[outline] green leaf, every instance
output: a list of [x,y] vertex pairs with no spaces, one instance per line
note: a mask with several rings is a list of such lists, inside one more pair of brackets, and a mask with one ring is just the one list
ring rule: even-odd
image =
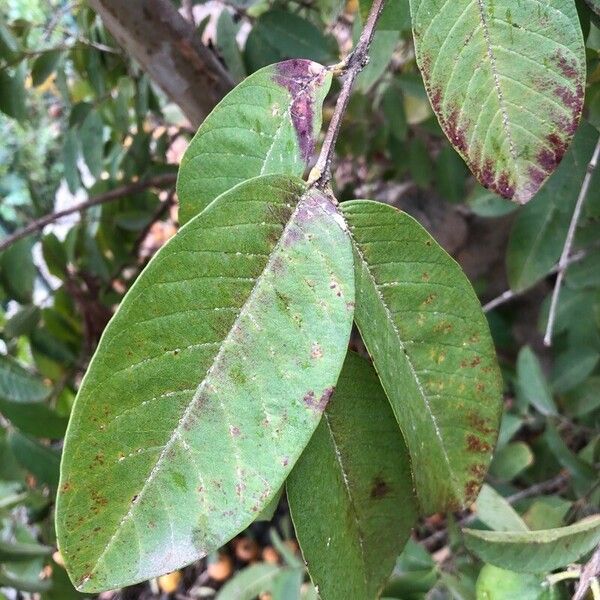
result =
[[20,464],[32,474],[41,482],[54,487],[58,486],[59,474],[60,454],[54,450],[27,436],[22,434],[17,431],[11,431],[9,435],[9,440],[10,448]]
[[484,561],[499,567],[521,573],[544,573],[569,564],[576,561],[593,549],[600,541],[600,516],[592,516],[567,527],[525,532],[502,532],[467,529],[463,531],[467,548]]
[[[410,11],[407,2],[400,1],[386,2],[377,27],[379,31],[391,30],[398,31],[403,31],[409,29],[411,21],[410,16]],[[360,12],[363,23],[365,22],[372,4],[372,0],[360,0]]]
[[517,390],[520,396],[529,404],[534,407],[543,415],[553,415],[557,414],[557,409],[553,399],[551,391],[547,381],[542,371],[541,366],[536,356],[529,346],[524,346],[519,352],[517,360]]
[[478,497],[476,502],[477,514],[480,520],[489,527],[497,531],[528,531],[528,527],[518,514],[504,498],[489,485],[484,484]]
[[318,64],[302,60],[296,60],[269,66],[252,75],[227,95],[205,120],[190,144],[181,162],[177,186],[180,207],[179,220],[184,224],[201,211],[219,195],[241,182],[253,177],[266,174],[285,174],[302,176],[312,156],[321,126],[322,104],[331,83],[331,74]]
[[15,55],[19,52],[19,42],[4,19],[4,15],[0,13],[0,56],[8,61],[13,60]]
[[23,122],[27,116],[26,105],[25,82],[25,64],[23,63],[11,71],[7,68],[0,69],[0,111],[11,117]]
[[349,225],[354,247],[357,303],[355,318],[406,440],[411,457],[417,493],[423,512],[432,513],[459,507],[475,498],[488,467],[499,426],[502,398],[500,377],[489,329],[476,295],[461,269],[413,218],[387,205],[365,201],[353,201],[342,204],[342,211]]
[[404,545],[417,518],[416,500],[414,496],[409,457],[392,411],[373,367],[364,359],[353,353],[348,353],[336,390],[319,426],[287,481],[287,497],[298,540],[311,577],[323,600],[355,598],[376,598],[390,575],[396,558]]
[[584,345],[580,345],[570,348],[565,352],[560,354],[554,363],[551,382],[553,390],[558,394],[562,394],[571,390],[586,380],[590,374],[594,371],[600,360],[600,354],[596,348]]
[[266,563],[258,563],[245,568],[238,572],[232,579],[227,582],[219,592],[217,596],[217,600],[253,600],[259,595],[265,592],[271,592],[276,578],[281,571],[282,567]]
[[83,591],[119,588],[181,567],[213,551],[250,524],[276,494],[316,428],[342,366],[352,322],[354,297],[351,246],[341,217],[327,198],[315,191],[307,191],[302,180],[281,176],[264,176],[235,187],[187,225],[156,254],[142,275],[138,278],[105,331],[77,396],[65,444],[61,484],[57,502],[58,541],[70,576]]
[[535,459],[534,454],[526,443],[521,441],[517,441],[508,444],[497,451],[494,455],[490,470],[491,475],[500,481],[510,481],[524,470],[533,464]]
[[41,438],[58,439],[63,437],[67,427],[68,419],[60,415],[44,403],[36,402],[8,402],[0,398],[0,412],[15,426],[22,432]]
[[77,164],[79,156],[80,142],[76,129],[70,128],[65,134],[64,142],[62,150],[62,159],[65,179],[69,189],[74,195],[81,185],[79,170]]
[[476,589],[477,599],[488,600],[551,600],[552,596],[548,591],[548,585],[543,576],[528,574],[524,574],[498,568],[492,565],[485,565],[482,569],[477,580]]
[[51,582],[47,580],[43,580],[38,577],[25,576],[20,576],[9,570],[8,565],[0,565],[0,586],[7,587],[27,592],[44,592],[51,588]]
[[15,403],[41,402],[48,397],[50,390],[43,382],[33,375],[12,358],[0,355],[0,400]]
[[[391,60],[400,39],[398,31],[377,31],[375,34],[369,50],[369,62],[359,75],[356,81],[355,90],[367,93],[384,74]],[[400,109],[396,105],[396,111]]]
[[481,183],[505,197],[524,204],[531,198],[560,162],[575,133],[582,111],[586,77],[584,44],[574,0],[540,4],[537,0],[500,0],[493,2],[462,0],[441,3],[436,0],[410,0],[416,54],[431,103],[446,134]]
[[546,427],[544,438],[550,450],[562,467],[566,469],[572,474],[574,481],[583,493],[598,480],[598,472],[594,467],[578,456],[569,448],[561,437],[554,424],[549,422]]
[[246,76],[246,72],[242,56],[236,38],[239,28],[234,21],[228,9],[224,8],[219,16],[217,23],[217,41],[216,46],[223,59],[228,70],[235,82],[242,80]]
[[16,338],[24,334],[30,333],[33,328],[37,325],[40,317],[40,309],[36,306],[32,304],[24,306],[11,316],[6,322],[3,329],[3,333],[6,339]]
[[[512,290],[522,292],[543,279],[558,261],[564,245],[570,220],[589,161],[593,153],[599,133],[587,123],[583,123],[575,137],[574,142],[556,172],[532,202],[520,210],[511,230],[506,257],[508,281]],[[600,184],[600,179],[597,174],[592,181],[592,190]]]
[[36,275],[36,268],[33,262],[32,254],[33,242],[31,238],[24,238],[14,243],[0,254],[0,281],[6,290],[19,302],[23,304],[27,304],[31,303]]
[[34,61],[31,72],[32,82],[33,86],[38,86],[45,82],[50,75],[54,72],[62,56],[62,50],[52,50],[50,51],[44,52]]
[[103,168],[103,122],[98,110],[91,110],[86,117],[80,127],[79,134],[83,156],[88,167],[93,176],[98,179],[101,176]]
[[600,407],[600,376],[593,376],[575,389],[570,393],[565,402],[567,413],[576,417],[580,417],[590,413]]
[[0,561],[3,562],[26,561],[38,557],[49,556],[54,550],[50,547],[34,543],[10,542],[0,540]]
[[246,64],[250,73],[267,65],[290,59],[306,59],[322,63],[332,62],[336,58],[331,50],[331,43],[317,27],[309,21],[292,12],[279,9],[273,9],[262,14],[256,21],[247,39],[245,50]]

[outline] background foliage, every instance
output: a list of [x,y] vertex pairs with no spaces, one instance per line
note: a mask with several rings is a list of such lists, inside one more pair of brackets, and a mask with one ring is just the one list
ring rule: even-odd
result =
[[[478,533],[461,534],[458,525],[497,531],[548,529],[568,525],[599,510],[600,414],[600,175],[595,175],[577,232],[575,252],[560,299],[553,347],[548,349],[541,344],[555,268],[563,247],[571,215],[600,127],[600,32],[597,15],[583,2],[577,4],[587,50],[588,80],[584,121],[562,165],[528,206],[519,209],[476,184],[433,116],[415,60],[407,3],[392,2],[386,10],[372,48],[370,63],[360,76],[340,136],[334,181],[340,201],[366,196],[399,207],[417,218],[464,267],[484,303],[501,296],[506,301],[486,306],[504,377],[505,410],[498,446],[486,487],[468,512],[424,519],[395,563],[394,574],[384,595],[389,598],[566,597],[570,580],[561,576],[571,559],[565,554],[558,564],[541,560],[530,575],[504,570],[475,558]],[[13,244],[0,254],[0,520],[0,583],[8,598],[19,592],[55,599],[76,597],[55,550],[53,512],[62,437],[83,372],[112,312],[150,257],[175,232],[178,220],[174,191],[176,167],[194,130],[179,107],[115,41],[92,10],[82,3],[7,0],[0,9],[0,241],[32,221],[86,199],[107,200],[59,220]],[[328,63],[337,62],[357,37],[370,2],[235,0],[192,5],[196,33],[226,67],[234,83],[263,66],[292,56]],[[218,554],[170,577],[118,593],[123,597],[148,598],[172,592],[185,597],[210,597],[236,569],[240,572],[220,590],[220,599],[251,597],[268,590],[274,599],[315,598],[298,555],[284,498],[270,520],[257,523]],[[179,9],[189,19],[189,2]],[[325,107],[325,119],[331,114],[330,99]],[[354,349],[364,352],[357,337]]]

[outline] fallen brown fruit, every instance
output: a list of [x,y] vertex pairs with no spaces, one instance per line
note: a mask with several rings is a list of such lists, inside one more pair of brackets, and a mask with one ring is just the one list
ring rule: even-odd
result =
[[210,578],[218,582],[224,581],[230,577],[233,571],[233,562],[230,556],[224,554],[220,554],[218,559],[214,562],[210,563],[207,568],[207,572]]
[[178,588],[182,578],[182,575],[180,571],[174,571],[174,572],[158,577],[158,584],[161,591],[168,594],[174,593]]

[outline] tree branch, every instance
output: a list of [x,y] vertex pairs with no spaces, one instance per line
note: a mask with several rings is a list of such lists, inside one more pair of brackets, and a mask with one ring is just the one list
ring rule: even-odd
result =
[[6,249],[17,241],[43,229],[45,226],[73,213],[83,211],[91,207],[119,199],[125,196],[138,193],[152,187],[160,188],[169,186],[174,184],[176,180],[176,175],[170,173],[127,184],[97,195],[64,210],[52,213],[33,221],[23,228],[8,236],[0,241],[0,252]]
[[198,38],[194,26],[181,15],[170,0],[90,0],[89,4],[101,17],[105,25],[117,41],[141,66],[150,76],[181,109],[196,129],[217,103],[233,86],[233,81],[218,59]]
[[368,54],[375,32],[376,26],[385,4],[385,0],[373,0],[373,4],[358,42],[355,48],[346,60],[331,69],[337,74],[344,74],[344,81],[330,122],[324,140],[318,159],[309,177],[309,185],[324,191],[329,188],[331,177],[331,166],[334,150],[341,127],[342,121],[350,100],[352,89],[359,74],[368,62]]
[[584,567],[581,574],[580,580],[572,600],[583,600],[592,583],[593,578],[597,577],[600,573],[600,544],[596,549],[590,560],[588,562]]
[[600,139],[599,137],[593,155],[588,165],[587,169],[568,230],[567,236],[559,262],[558,267],[558,273],[553,292],[544,340],[545,346],[551,346],[554,326],[562,283],[569,264],[569,258],[572,248],[578,223],[583,205],[587,196],[592,177],[598,162],[600,154]]

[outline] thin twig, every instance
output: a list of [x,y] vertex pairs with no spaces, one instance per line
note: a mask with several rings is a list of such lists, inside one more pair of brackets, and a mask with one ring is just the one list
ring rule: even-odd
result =
[[374,0],[359,40],[355,48],[346,60],[331,68],[335,74],[344,74],[343,84],[330,122],[324,140],[319,156],[309,178],[309,185],[324,191],[328,190],[331,178],[331,165],[336,142],[340,131],[343,118],[349,103],[353,86],[359,74],[368,62],[368,54],[375,32],[376,26],[385,4],[385,0]]
[[555,322],[560,291],[568,264],[568,260],[571,253],[577,227],[583,205],[587,196],[593,174],[597,165],[600,154],[600,138],[599,138],[592,157],[588,165],[583,182],[568,230],[567,236],[561,257],[559,261],[559,269],[552,297],[547,325],[544,340],[544,345],[551,346],[554,326]]
[[591,586],[592,580],[600,574],[600,544],[596,549],[590,560],[588,562],[584,567],[581,574],[580,581],[572,600],[582,600]]
[[[530,288],[520,291],[514,291],[510,289],[507,290],[497,297],[487,303],[483,307],[483,311],[487,313],[501,305],[502,305],[512,300],[517,297],[521,296],[524,292],[529,291]],[[589,251],[593,248],[586,248],[588,249],[583,249],[575,253],[568,258],[567,267],[581,261],[589,255]],[[559,262],[547,274],[551,275],[559,272],[560,268]]]
[[71,214],[85,210],[91,207],[119,199],[125,196],[138,193],[152,187],[161,188],[169,186],[174,184],[176,180],[176,174],[169,173],[127,184],[97,195],[61,211],[51,213],[33,221],[25,227],[8,236],[0,241],[0,252],[6,249],[17,241],[43,229],[45,226]]

